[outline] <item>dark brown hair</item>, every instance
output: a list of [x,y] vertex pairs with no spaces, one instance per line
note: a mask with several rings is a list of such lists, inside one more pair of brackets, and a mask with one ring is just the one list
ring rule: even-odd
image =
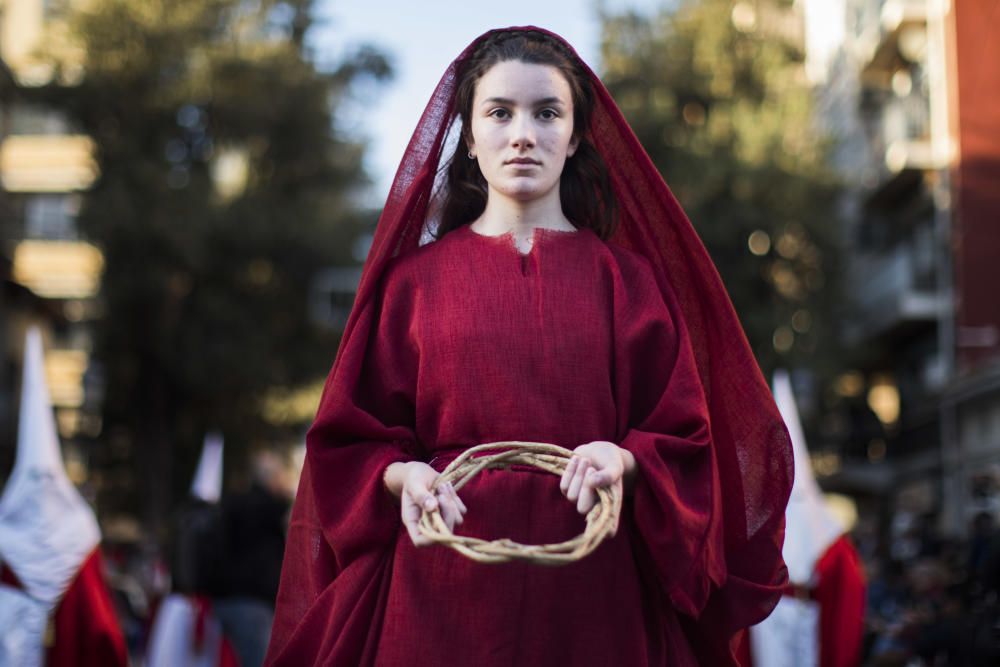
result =
[[558,40],[544,33],[532,31],[499,31],[487,37],[464,63],[459,73],[455,96],[455,105],[462,122],[461,136],[447,166],[447,192],[442,205],[442,216],[436,234],[439,239],[449,232],[476,219],[485,210],[488,188],[477,161],[467,158],[471,136],[471,118],[473,97],[479,80],[491,67],[501,62],[512,61],[553,66],[561,72],[570,86],[573,105],[573,136],[579,140],[577,150],[565,163],[560,180],[560,198],[564,214],[577,228],[590,228],[604,240],[611,236],[617,221],[617,206],[605,163],[589,140],[588,131],[594,104],[593,93],[588,76],[579,60]]

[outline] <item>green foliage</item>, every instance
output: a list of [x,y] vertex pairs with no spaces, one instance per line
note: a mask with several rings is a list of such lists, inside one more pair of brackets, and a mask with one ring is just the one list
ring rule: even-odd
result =
[[[333,120],[337,104],[359,78],[385,79],[391,72],[384,56],[364,47],[332,71],[321,71],[311,62],[302,38],[310,24],[310,1],[174,0],[94,0],[71,21],[85,57],[83,80],[75,86],[50,86],[30,93],[65,112],[96,141],[100,178],[85,198],[80,229],[105,252],[97,356],[106,371],[104,438],[120,443],[113,448],[139,460],[139,486],[167,485],[166,489],[133,488],[136,495],[153,494],[154,518],[188,483],[203,432],[220,427],[226,435],[227,462],[239,461],[251,446],[300,437],[303,424],[268,424],[263,398],[322,380],[333,360],[337,335],[309,323],[309,289],[316,272],[335,262],[351,263],[350,245],[363,221],[352,201],[366,179],[360,167],[364,146],[337,133]],[[246,174],[230,192],[218,188],[215,173],[227,163]],[[171,483],[149,477],[169,474],[174,461],[181,461]]]
[[[825,164],[829,145],[814,128],[811,92],[805,83],[801,52],[788,28],[786,4],[766,1],[734,3],[727,0],[688,2],[650,18],[628,13],[603,17],[603,78],[647,151],[684,207],[720,271],[758,359],[767,373],[777,364],[821,366],[835,355],[832,323],[838,261],[836,204],[839,190]],[[753,6],[754,27],[747,26],[745,11]],[[743,23],[734,15],[734,4],[743,5]],[[762,255],[750,252],[750,236],[758,230],[754,245]]]

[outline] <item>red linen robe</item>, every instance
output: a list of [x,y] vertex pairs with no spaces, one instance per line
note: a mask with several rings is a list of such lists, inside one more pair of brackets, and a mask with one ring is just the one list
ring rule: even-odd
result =
[[[703,391],[677,304],[663,300],[648,259],[603,240],[591,231],[535,230],[532,251],[520,255],[510,235],[489,238],[464,227],[392,261],[381,279],[370,331],[355,331],[351,340],[367,347],[365,356],[344,354],[343,377],[360,377],[356,388],[326,387],[317,418],[307,437],[307,459],[291,524],[268,662],[272,665],[696,665],[696,644],[730,642],[729,632],[693,625],[711,590],[726,579],[717,481]],[[425,460],[440,470],[465,447],[506,439],[549,442],[572,448],[593,440],[609,440],[632,451],[639,466],[633,495],[627,497],[618,534],[580,562],[556,568],[517,563],[480,565],[442,546],[415,549],[401,523],[398,504],[383,487],[382,473],[392,461]],[[557,476],[527,469],[482,472],[459,492],[469,509],[460,534],[537,543],[557,542],[583,531],[583,519],[560,493]],[[773,598],[773,590],[747,586],[745,596],[727,601],[726,619],[754,623]],[[779,570],[781,562],[754,564],[764,573]]]

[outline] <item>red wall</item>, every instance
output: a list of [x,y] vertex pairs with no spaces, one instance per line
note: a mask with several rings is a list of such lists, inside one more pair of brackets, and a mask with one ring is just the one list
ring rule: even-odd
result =
[[956,0],[952,2],[955,25],[955,54],[957,62],[957,125],[959,148],[959,160],[953,183],[955,199],[953,231],[958,335],[957,357],[959,369],[970,370],[986,362],[1000,359],[1000,339],[988,346],[970,345],[968,328],[994,327],[996,340],[1000,338],[1000,0]]

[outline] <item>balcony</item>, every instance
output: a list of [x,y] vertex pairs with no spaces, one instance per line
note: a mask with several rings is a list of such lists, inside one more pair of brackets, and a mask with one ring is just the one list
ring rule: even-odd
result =
[[942,309],[941,300],[934,288],[934,276],[931,263],[907,246],[900,246],[887,253],[863,253],[853,259],[850,270],[849,283],[858,316],[846,326],[845,335],[851,344],[858,344],[870,339],[890,335],[906,327],[934,323]]
[[863,89],[863,111],[867,110],[868,136],[872,151],[871,162],[879,165],[883,182],[904,170],[930,171],[947,167],[951,157],[951,148],[943,137],[935,140],[932,125],[931,83],[927,77],[937,63],[932,61],[928,28],[928,0],[886,0],[881,6],[878,37],[872,41],[871,54],[860,72]]
[[67,9],[74,6],[85,9],[88,0],[63,0],[59,3],[48,0],[19,0],[0,4],[0,58],[21,85],[38,86],[48,84],[56,73],[60,74],[62,83],[72,85],[79,82],[82,78],[86,55],[82,47],[75,38],[70,24],[67,20]]
[[926,59],[928,41],[926,32],[928,16],[927,7],[927,0],[885,0],[881,6],[879,32],[871,47],[871,53],[861,72],[864,85],[885,88],[889,87],[891,76],[903,62],[921,63]]

